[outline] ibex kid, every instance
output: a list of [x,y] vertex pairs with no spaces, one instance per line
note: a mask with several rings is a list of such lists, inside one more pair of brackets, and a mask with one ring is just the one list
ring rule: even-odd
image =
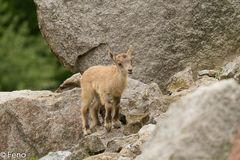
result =
[[98,115],[99,106],[104,106],[105,108],[104,126],[108,132],[111,130],[113,121],[113,128],[120,128],[121,124],[119,120],[120,101],[123,91],[127,85],[128,74],[132,74],[132,49],[131,45],[126,53],[114,54],[109,49],[109,54],[112,60],[114,61],[115,65],[107,66],[95,66],[91,67],[84,72],[80,80],[81,86],[81,106],[82,124],[84,135],[90,134],[91,132],[88,125],[88,114],[90,111],[91,123],[90,129],[94,129],[97,125],[101,125],[99,120]]

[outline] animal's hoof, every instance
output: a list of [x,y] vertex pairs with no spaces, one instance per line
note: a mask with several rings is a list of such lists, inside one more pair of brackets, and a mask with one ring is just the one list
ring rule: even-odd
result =
[[113,128],[120,128],[121,126],[121,122],[119,121],[115,121],[117,122],[113,122]]
[[92,124],[91,124],[90,128],[91,132],[95,132],[101,127],[101,123],[99,122],[100,123]]
[[86,128],[83,132],[84,136],[86,136],[90,134],[91,134],[91,130],[87,129]]
[[106,124],[105,127],[108,133],[109,132],[111,131],[111,124]]

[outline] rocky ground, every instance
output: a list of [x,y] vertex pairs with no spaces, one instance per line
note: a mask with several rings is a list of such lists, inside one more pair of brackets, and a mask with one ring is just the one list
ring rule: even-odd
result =
[[[51,50],[65,67],[76,73],[68,79],[55,91],[33,91],[27,90],[8,92],[0,92],[0,159],[6,159],[5,152],[18,153],[26,153],[27,159],[56,160],[169,160],[239,160],[240,146],[239,140],[240,128],[240,66],[239,47],[240,3],[236,0],[196,0],[171,1],[156,0],[148,1],[144,0],[106,1],[102,0],[90,1],[62,0],[34,0],[36,5],[40,29]],[[91,66],[99,64],[109,64],[110,60],[106,53],[106,46],[117,52],[124,52],[130,44],[134,47],[133,70],[133,75],[128,81],[128,85],[121,99],[121,119],[122,125],[120,129],[114,129],[108,134],[102,126],[88,136],[83,136],[81,124],[80,105],[81,101],[80,97],[81,87],[78,82],[82,72]]]
[[[79,160],[83,159],[88,160],[105,160],[109,159],[124,160],[130,160],[134,159],[138,160],[153,159],[169,160],[190,159],[201,159],[210,160],[214,159],[223,160],[228,158],[231,160],[238,156],[239,147],[240,111],[240,89],[238,76],[240,69],[240,62],[238,57],[218,70],[207,70],[199,71],[198,76],[195,80],[193,74],[189,67],[173,76],[168,83],[167,89],[168,95],[163,94],[156,83],[146,84],[130,78],[128,81],[128,86],[123,95],[121,101],[122,126],[121,129],[114,129],[108,134],[102,126],[97,131],[88,136],[83,137],[81,126],[80,103],[81,102],[80,95],[81,90],[79,83],[80,74],[76,74],[68,79],[58,88],[56,92],[46,91],[32,91],[28,90],[0,93],[0,145],[1,151],[9,151],[19,153],[27,153],[27,157],[37,157],[43,160]],[[230,80],[221,80],[228,78],[233,78]]]

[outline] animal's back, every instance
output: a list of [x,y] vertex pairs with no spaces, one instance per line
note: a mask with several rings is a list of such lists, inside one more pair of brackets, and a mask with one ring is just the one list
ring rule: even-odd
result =
[[126,77],[123,77],[119,76],[118,70],[116,66],[114,65],[110,66],[95,66],[91,67],[83,73],[81,80],[81,86],[84,87],[90,88],[94,90],[99,94],[105,92],[106,94],[106,92],[110,93],[115,96],[121,96],[122,93],[126,85]]
[[84,72],[82,76],[81,81],[86,82],[84,81],[91,82],[96,81],[103,82],[101,81],[109,80],[110,77],[111,79],[111,76],[115,73],[116,69],[116,67],[114,66],[104,66],[98,65],[100,66],[93,66],[88,69]]

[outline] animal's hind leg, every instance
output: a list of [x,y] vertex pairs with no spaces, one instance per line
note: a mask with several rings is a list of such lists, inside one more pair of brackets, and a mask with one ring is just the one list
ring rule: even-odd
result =
[[100,95],[100,100],[102,105],[103,105],[105,109],[104,124],[105,129],[106,127],[107,132],[111,132],[110,131],[112,127],[112,114],[114,103],[114,99],[113,99],[114,97],[108,93],[101,92],[103,93],[101,94]]
[[91,133],[90,129],[89,131],[88,118],[88,114],[90,105],[93,97],[91,93],[86,94],[82,89],[82,94],[81,99],[82,97],[81,101],[82,99],[81,106],[81,110],[82,122],[82,126],[84,135],[87,135]]

